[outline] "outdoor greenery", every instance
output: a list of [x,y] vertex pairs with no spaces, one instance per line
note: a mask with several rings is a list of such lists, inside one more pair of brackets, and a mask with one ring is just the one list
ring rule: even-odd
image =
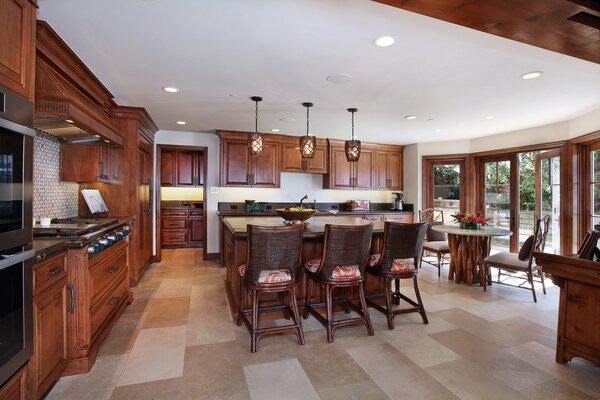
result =
[[434,195],[436,198],[441,197],[448,200],[456,200],[460,199],[460,166],[457,164],[450,164],[446,165],[435,165],[433,169],[434,177]]

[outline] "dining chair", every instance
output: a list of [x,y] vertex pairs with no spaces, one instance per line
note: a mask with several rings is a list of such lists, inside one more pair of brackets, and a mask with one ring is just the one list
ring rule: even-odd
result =
[[[498,269],[497,283],[524,289],[531,290],[534,302],[537,302],[537,298],[534,283],[534,272],[538,276],[543,290],[543,294],[546,294],[543,269],[536,265],[533,253],[544,251],[546,241],[549,228],[550,216],[546,216],[542,218],[535,218],[534,230],[534,234],[528,237],[521,247],[519,253],[501,252],[485,257],[483,265],[483,288],[486,292],[488,283],[491,283],[491,277],[490,268],[494,267]],[[522,281],[522,284],[513,284],[509,282],[514,279]],[[521,275],[525,273],[525,278]],[[506,277],[503,281],[502,276]]]
[[[370,255],[366,273],[373,275],[383,283],[383,293],[368,294],[367,299],[368,304],[386,315],[389,329],[394,329],[394,317],[401,314],[416,312],[420,314],[424,324],[428,324],[428,320],[419,289],[417,277],[418,272],[416,268],[422,255],[422,249],[428,224],[424,222],[406,224],[387,221],[384,226],[384,238],[381,253]],[[416,301],[408,297],[400,292],[400,280],[412,279],[415,293]],[[393,309],[393,304],[400,305],[400,300],[404,300],[413,307]],[[372,300],[383,297],[385,301],[385,307]],[[394,292],[391,287],[393,281]]]
[[[311,314],[322,324],[326,327],[328,343],[334,342],[334,332],[337,327],[358,324],[365,324],[369,335],[374,335],[373,329],[369,315],[364,292],[365,271],[370,249],[373,226],[373,223],[360,225],[325,225],[323,252],[321,258],[311,260],[305,263],[306,281],[306,296],[304,314],[304,320]],[[344,312],[348,313],[352,307],[360,316],[334,320],[333,311],[334,306],[344,304]],[[311,303],[311,292],[313,283],[324,289],[326,298],[324,303]],[[349,297],[351,287],[358,289],[360,306],[356,305]],[[345,298],[335,302],[333,298],[333,290],[341,287],[345,293]],[[316,309],[325,308],[325,317]]]
[[[450,250],[446,233],[436,231],[431,228],[436,225],[444,225],[444,215],[443,210],[431,208],[419,211],[419,222],[428,222],[426,237],[427,241],[423,245],[423,247],[419,267],[420,269],[423,261],[438,268],[438,277],[441,277],[441,271],[445,256],[450,254]],[[437,258],[437,264],[434,264],[424,259],[424,255],[425,251],[436,254]]]
[[[301,266],[301,252],[304,226],[300,223],[288,226],[272,227],[251,225],[247,226],[248,243],[246,264],[240,265],[238,269],[240,280],[240,297],[238,305],[238,314],[237,323],[239,327],[243,321],[251,335],[251,353],[258,351],[258,342],[263,335],[287,332],[294,332],[300,345],[304,345],[304,337],[299,314],[296,296],[296,292],[298,271]],[[291,314],[294,323],[282,326],[260,328],[258,320],[259,313],[282,310],[286,319]],[[259,307],[260,295],[266,293],[277,293],[285,293],[283,304],[265,307]],[[251,297],[251,308],[245,308],[246,296]]]

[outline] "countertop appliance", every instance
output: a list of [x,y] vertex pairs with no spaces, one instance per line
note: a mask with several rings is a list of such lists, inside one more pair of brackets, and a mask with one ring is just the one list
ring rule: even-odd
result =
[[403,193],[401,192],[393,192],[392,194],[396,196],[396,197],[393,202],[393,206],[392,210],[397,211],[402,211],[404,207],[403,197]]
[[31,128],[33,117],[33,105],[22,97],[0,86],[0,387],[30,359],[33,345],[32,264],[35,253],[32,249],[32,194],[33,140],[36,132]]
[[67,219],[53,219],[50,226],[42,226],[38,224],[34,225],[33,234],[34,237],[75,237],[96,231],[101,228],[117,222],[119,220],[112,218],[71,218]]

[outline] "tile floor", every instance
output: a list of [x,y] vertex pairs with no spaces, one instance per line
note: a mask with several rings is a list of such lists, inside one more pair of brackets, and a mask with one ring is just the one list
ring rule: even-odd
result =
[[563,366],[554,362],[554,354],[558,288],[551,285],[546,296],[540,294],[538,304],[533,303],[529,292],[495,284],[484,294],[480,288],[457,285],[437,276],[435,268],[425,264],[418,277],[430,323],[424,326],[416,314],[396,317],[396,330],[388,331],[383,314],[371,309],[376,335],[369,338],[364,327],[341,328],[336,333],[334,344],[327,344],[324,329],[312,318],[303,322],[307,345],[297,346],[294,335],[265,337],[260,343],[259,353],[251,354],[248,331],[232,323],[224,290],[224,271],[214,262],[201,262],[201,252],[191,249],[163,251],[163,262],[151,266],[134,292],[134,301],[117,322],[100,350],[96,364],[89,374],[62,378],[49,394],[48,399],[403,399],[600,399],[600,368],[579,358]]

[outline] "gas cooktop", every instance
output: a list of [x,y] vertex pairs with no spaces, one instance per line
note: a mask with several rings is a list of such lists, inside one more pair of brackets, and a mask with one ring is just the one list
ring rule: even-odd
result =
[[112,218],[70,218],[68,219],[53,219],[50,226],[44,226],[37,224],[34,226],[33,233],[33,237],[77,237],[92,232],[96,231],[103,227],[117,222],[119,220]]

